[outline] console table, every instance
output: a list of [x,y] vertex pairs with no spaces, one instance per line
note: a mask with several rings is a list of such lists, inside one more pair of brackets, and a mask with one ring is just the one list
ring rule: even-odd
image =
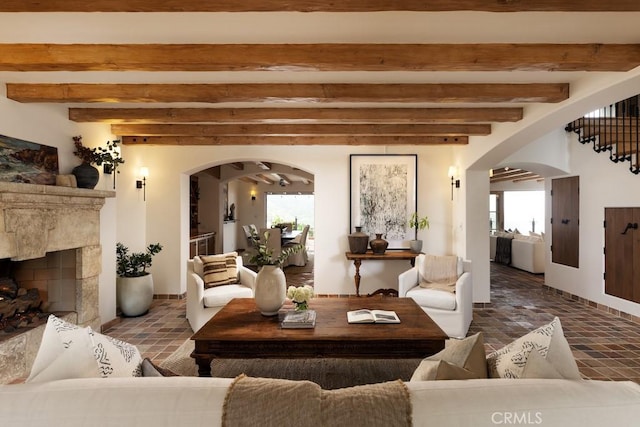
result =
[[[381,261],[394,260],[409,260],[412,267],[415,265],[415,258],[420,254],[414,253],[408,250],[388,250],[383,254],[374,254],[371,250],[363,254],[357,254],[350,252],[346,252],[346,259],[354,261],[355,271],[355,276],[354,276],[356,292],[356,296],[360,296],[359,291],[361,277],[360,274],[360,267],[363,260],[377,260]],[[397,290],[393,289],[380,289],[367,296],[372,296],[378,294],[392,295],[397,296]]]

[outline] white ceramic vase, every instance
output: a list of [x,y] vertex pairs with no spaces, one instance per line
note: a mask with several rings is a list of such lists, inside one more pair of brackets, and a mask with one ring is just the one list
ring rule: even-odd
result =
[[285,275],[280,267],[273,265],[264,265],[257,274],[255,281],[255,304],[263,316],[275,316],[284,304],[286,297],[286,280]]
[[148,312],[152,302],[154,290],[152,275],[148,275],[137,277],[117,277],[116,284],[116,290],[117,302],[123,314],[128,317],[133,317],[142,315]]

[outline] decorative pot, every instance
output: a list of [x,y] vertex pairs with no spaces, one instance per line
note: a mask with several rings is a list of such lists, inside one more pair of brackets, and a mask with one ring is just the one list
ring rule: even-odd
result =
[[138,277],[117,277],[116,282],[116,289],[117,303],[124,315],[128,317],[136,317],[147,313],[152,303],[154,290],[152,275],[147,273],[147,275]]
[[87,163],[82,163],[81,165],[77,166],[72,170],[72,174],[76,177],[77,185],[79,188],[83,188],[92,189],[96,186],[99,180],[99,173],[98,169]]
[[257,274],[255,281],[255,304],[263,316],[275,316],[284,304],[286,297],[286,280],[285,275],[280,267],[273,265],[264,265]]
[[410,252],[415,253],[419,253],[422,251],[423,241],[421,240],[412,240],[409,242],[410,246]]
[[376,238],[370,241],[370,246],[374,254],[384,254],[388,246],[388,241],[387,241],[382,238],[382,233],[376,233]]
[[350,252],[356,254],[362,254],[366,253],[368,245],[369,240],[369,236],[365,233],[361,231],[362,227],[355,227],[356,231],[348,236]]

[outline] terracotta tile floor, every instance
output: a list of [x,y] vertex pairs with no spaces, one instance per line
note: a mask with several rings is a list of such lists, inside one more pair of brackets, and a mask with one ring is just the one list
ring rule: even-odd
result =
[[[484,331],[487,352],[495,350],[558,316],[561,320],[565,335],[571,346],[581,372],[586,379],[632,380],[640,384],[640,325],[580,303],[543,288],[544,276],[533,274],[491,263],[491,308],[474,309],[474,318],[469,334]],[[185,300],[155,300],[148,315],[137,318],[126,318],[105,333],[138,346],[144,356],[160,363],[181,345],[192,333],[185,317]],[[312,279],[308,271],[286,268],[286,273],[290,282],[303,283]]]

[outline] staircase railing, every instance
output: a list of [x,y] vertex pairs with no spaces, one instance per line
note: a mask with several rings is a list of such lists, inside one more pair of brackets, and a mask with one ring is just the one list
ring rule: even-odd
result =
[[640,174],[639,150],[640,146],[640,94],[627,99],[597,110],[568,124],[565,129],[568,132],[576,132],[579,142],[583,144],[591,144],[594,151],[598,153],[609,153],[610,160],[616,163],[628,161],[630,173]]

